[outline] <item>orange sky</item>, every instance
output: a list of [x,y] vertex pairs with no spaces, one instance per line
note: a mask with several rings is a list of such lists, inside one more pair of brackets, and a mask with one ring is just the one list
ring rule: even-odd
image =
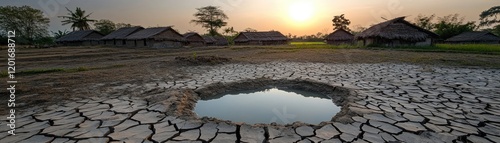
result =
[[[408,16],[407,20],[412,20],[419,14],[424,14],[428,15],[433,14],[440,16],[457,13],[466,17],[466,21],[478,21],[480,12],[500,4],[497,0],[376,0],[261,0],[147,0],[43,0],[5,0],[0,5],[29,5],[44,11],[51,20],[50,27],[51,31],[66,29],[71,29],[67,26],[61,26],[61,19],[56,17],[67,14],[65,7],[72,9],[79,7],[89,12],[93,12],[91,18],[96,19],[109,19],[116,22],[123,22],[146,27],[157,26],[166,26],[173,25],[181,34],[190,31],[195,31],[201,33],[206,33],[200,26],[189,23],[196,11],[195,8],[211,5],[218,6],[229,16],[228,25],[234,27],[236,31],[241,31],[246,28],[251,28],[259,30],[276,30],[281,31],[284,35],[290,33],[296,35],[315,34],[319,32],[332,32],[331,19],[336,15],[345,14],[345,17],[350,19],[352,23],[350,27],[363,26],[368,26],[382,21],[382,17],[389,19],[401,16]],[[299,21],[295,15],[302,13],[297,11],[304,11],[311,16],[302,16]]]

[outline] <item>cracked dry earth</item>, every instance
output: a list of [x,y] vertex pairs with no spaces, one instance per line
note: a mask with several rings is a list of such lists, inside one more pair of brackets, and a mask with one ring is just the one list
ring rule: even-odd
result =
[[[399,64],[332,64],[273,62],[264,64],[230,64],[215,66],[193,66],[180,68],[189,76],[181,81],[156,81],[140,84],[123,84],[109,89],[108,96],[92,97],[70,101],[63,101],[59,104],[43,108],[35,107],[18,114],[16,136],[7,136],[4,120],[2,124],[0,142],[157,142],[305,142],[464,142],[500,142],[500,77],[499,70],[445,67],[428,67]],[[296,79],[312,81],[330,85],[347,87],[358,93],[354,100],[344,106],[343,110],[348,110],[350,116],[339,121],[326,121],[319,125],[296,124],[283,126],[256,126],[226,122],[195,119],[182,119],[168,113],[169,102],[151,103],[138,96],[128,96],[126,92],[115,93],[110,91],[137,91],[145,96],[153,90],[198,89],[213,83],[227,83],[258,78],[283,79]]]

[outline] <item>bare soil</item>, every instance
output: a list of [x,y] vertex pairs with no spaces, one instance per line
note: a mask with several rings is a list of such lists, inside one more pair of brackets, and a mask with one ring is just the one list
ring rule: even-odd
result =
[[[133,83],[140,84],[154,79],[173,80],[185,78],[184,72],[180,71],[179,67],[191,65],[175,60],[176,57],[207,57],[212,56],[218,59],[231,59],[216,64],[239,63],[261,63],[273,61],[334,63],[342,64],[361,63],[400,63],[439,66],[452,66],[486,68],[500,68],[500,55],[436,52],[419,52],[392,50],[348,49],[299,49],[292,47],[288,48],[281,46],[279,48],[267,47],[209,47],[174,49],[129,48],[115,47],[63,47],[40,49],[18,48],[16,52],[16,72],[59,68],[70,69],[83,68],[87,70],[72,72],[57,72],[17,75],[16,100],[17,108],[33,107],[37,105],[48,105],[76,97],[105,96],[99,94],[107,87],[92,88],[99,84],[106,83]],[[3,47],[0,59],[7,63],[7,50]],[[0,106],[0,113],[7,113],[6,106]],[[3,73],[7,70],[7,65],[3,63],[0,68]],[[152,75],[145,71],[151,71],[164,74],[158,75]],[[0,100],[6,102],[9,96],[0,96]],[[9,95],[6,90],[0,90],[0,94]],[[205,65],[205,62],[197,62],[196,65]]]

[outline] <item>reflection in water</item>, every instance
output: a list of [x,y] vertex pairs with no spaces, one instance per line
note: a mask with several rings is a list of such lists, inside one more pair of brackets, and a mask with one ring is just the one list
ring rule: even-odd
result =
[[296,121],[313,124],[318,124],[323,121],[330,121],[335,114],[340,111],[340,107],[336,106],[330,98],[316,93],[294,90],[283,90],[275,88],[260,90],[249,92],[243,92],[239,94],[228,94],[216,99],[205,100],[201,100],[196,104],[195,111],[200,117],[204,116],[213,117],[225,120],[229,120],[235,122],[243,122],[251,124],[258,123],[270,123],[275,122],[281,124],[285,124],[292,123]]

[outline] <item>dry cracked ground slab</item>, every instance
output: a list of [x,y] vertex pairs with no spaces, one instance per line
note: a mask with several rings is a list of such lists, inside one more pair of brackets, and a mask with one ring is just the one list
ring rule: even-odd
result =
[[[355,62],[351,64],[307,61],[298,62],[288,58],[278,61],[270,57],[256,63],[242,62],[244,58],[235,58],[241,61],[217,65],[175,66],[177,69],[163,69],[161,63],[151,64],[139,71],[146,77],[122,68],[99,72],[86,84],[84,79],[76,79],[80,84],[67,83],[68,85],[53,83],[46,86],[61,88],[69,97],[59,97],[57,102],[45,100],[51,104],[36,104],[26,103],[17,115],[15,136],[8,136],[7,120],[2,120],[0,130],[0,142],[496,142],[500,141],[500,80],[499,70],[494,68],[460,67],[433,65],[409,64],[404,62],[374,63]],[[215,84],[226,84],[249,80],[258,80],[264,78],[270,80],[300,80],[347,88],[356,93],[343,106],[344,116],[316,125],[306,124],[298,122],[287,125],[250,125],[194,116],[192,112],[178,111],[179,107],[192,109],[192,103],[200,98],[188,93]],[[132,59],[114,56],[108,57],[97,56],[86,60],[95,61],[103,66],[105,61],[117,58],[116,62],[134,68],[141,67],[132,65],[145,63],[152,60],[146,55],[137,54],[144,57]],[[71,62],[53,63],[25,64],[27,67],[36,68],[45,64],[51,66],[69,66]],[[45,76],[62,74],[93,75],[95,71],[72,73],[51,73]],[[38,96],[43,93],[35,93],[31,98],[43,101]],[[62,56],[53,60],[72,60]],[[77,65],[85,65],[85,62],[73,62]],[[34,78],[41,75],[29,75],[25,77]],[[77,76],[68,76],[66,81]],[[109,77],[105,74],[117,75]],[[126,78],[134,80],[119,80]],[[136,63],[127,64],[132,61]]]

